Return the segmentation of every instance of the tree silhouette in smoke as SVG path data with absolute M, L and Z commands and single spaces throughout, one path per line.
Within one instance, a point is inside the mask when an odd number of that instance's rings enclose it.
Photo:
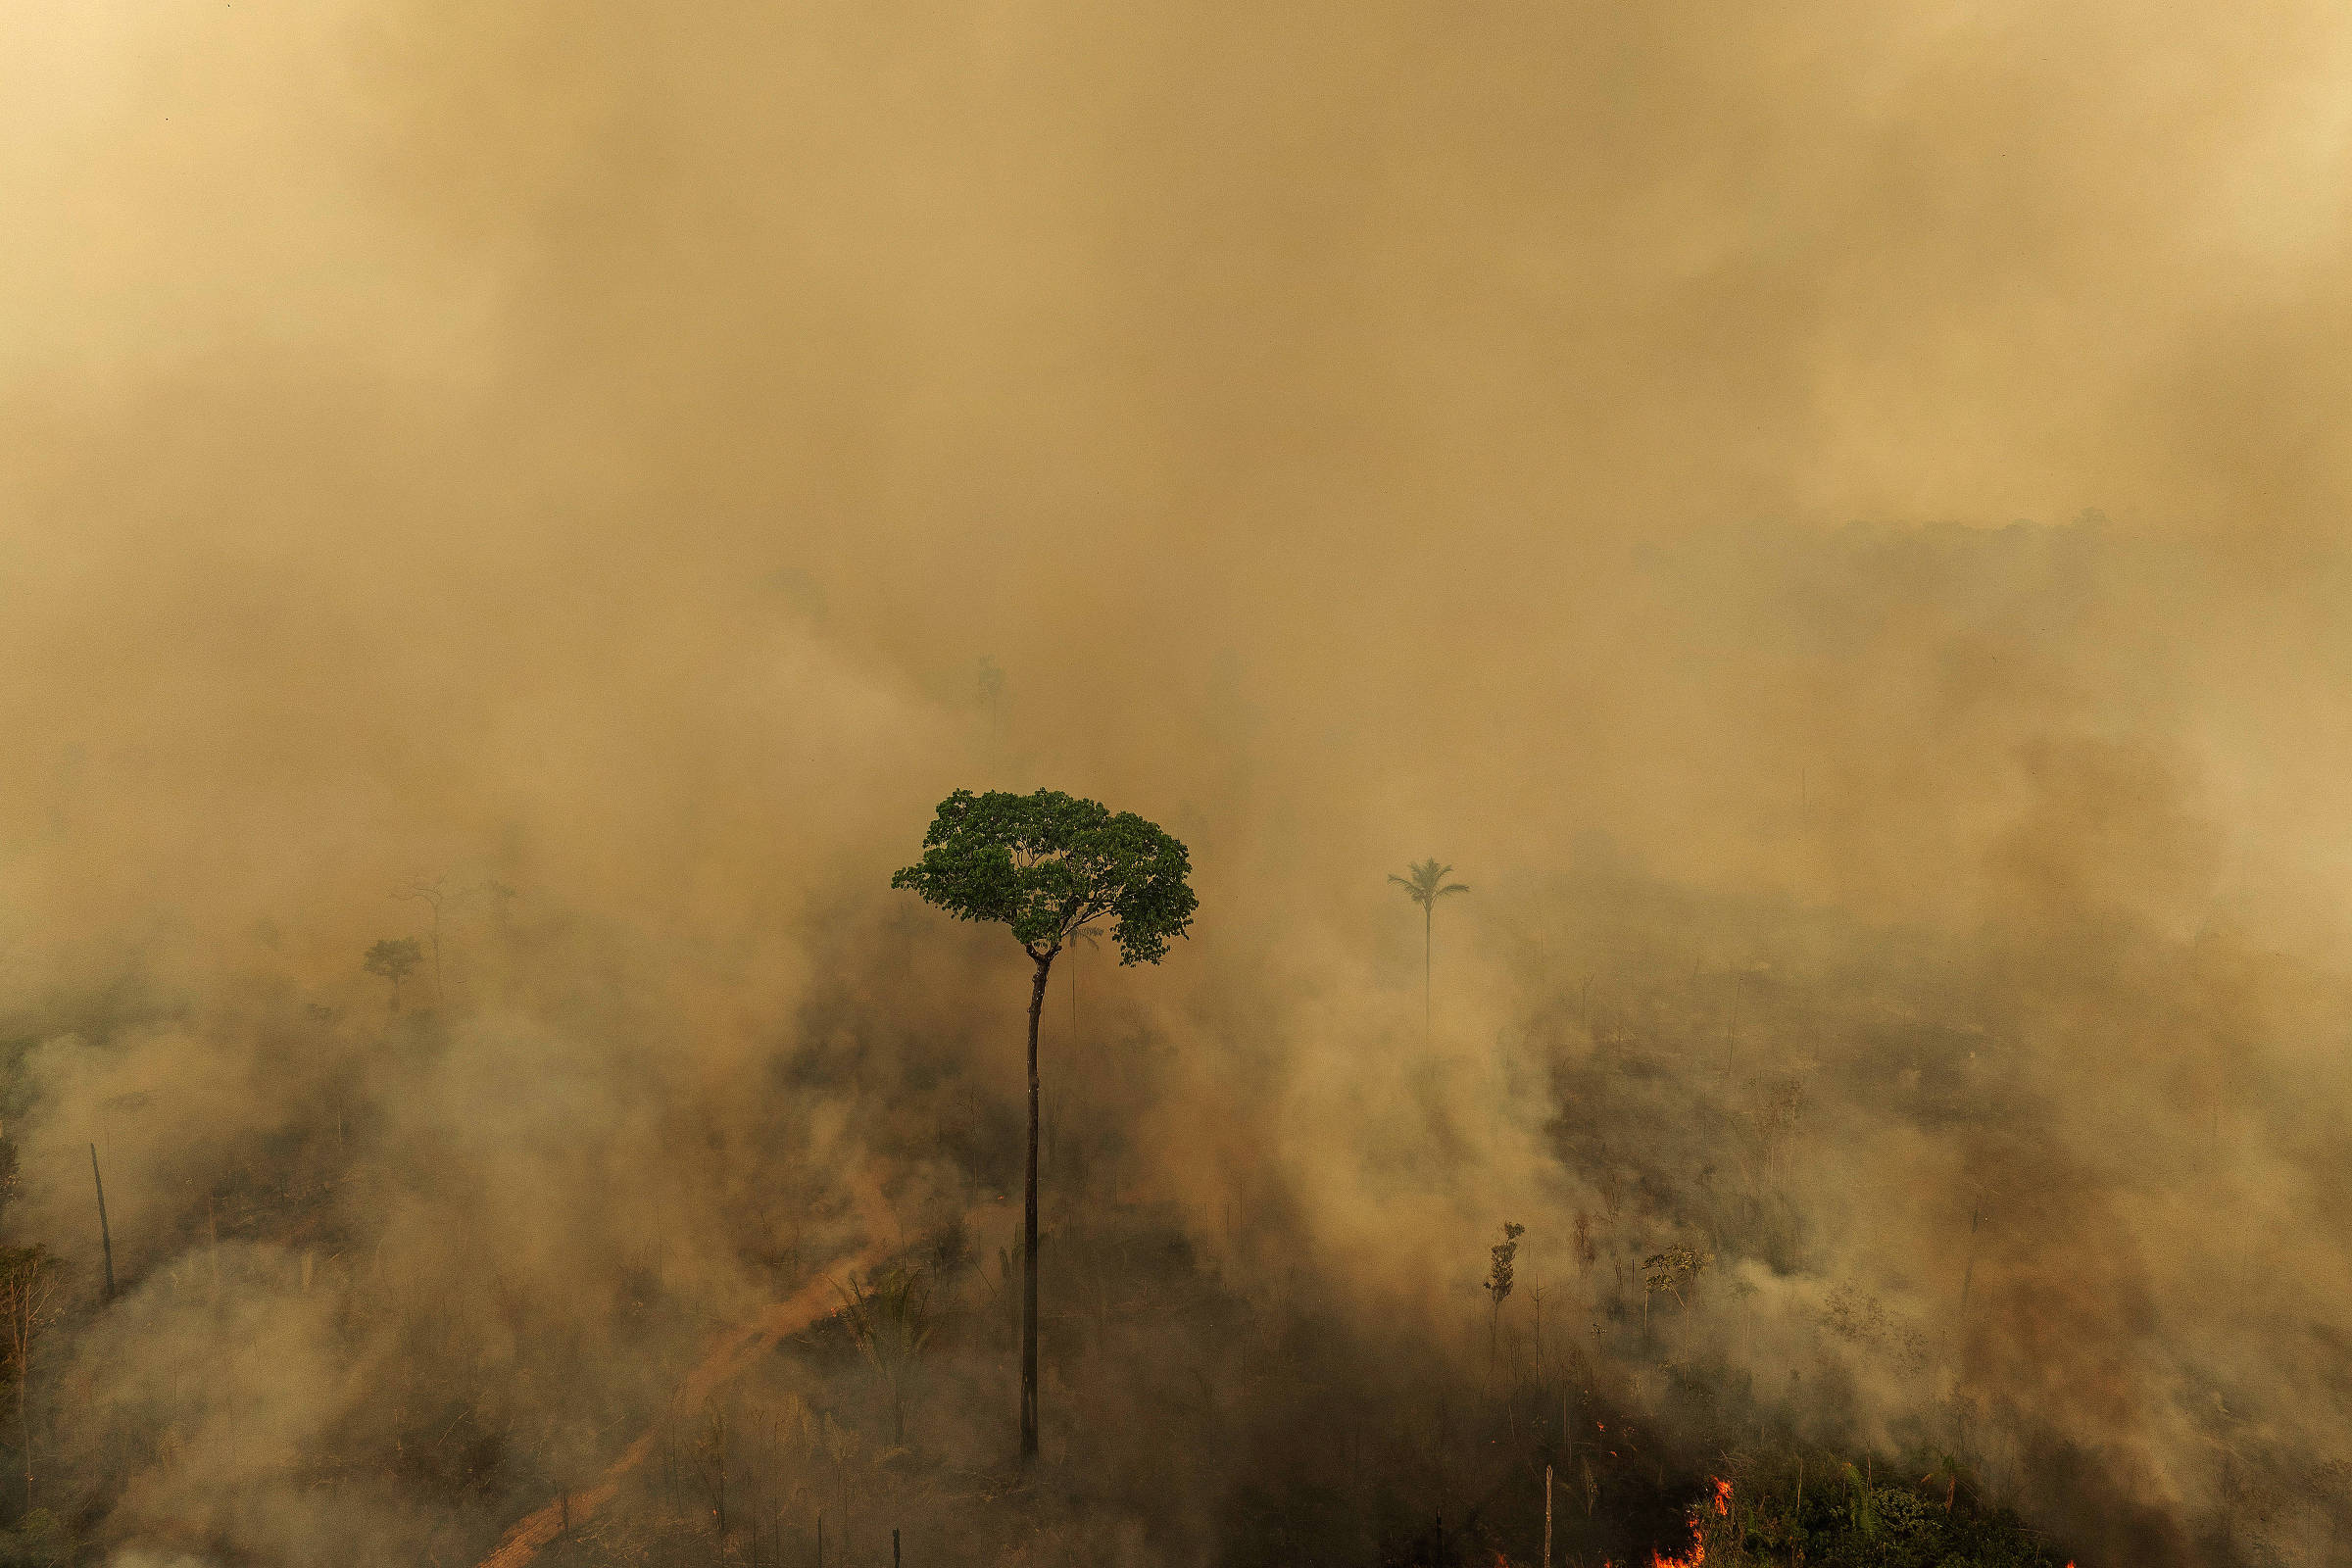
M 1503 1241 L 1490 1248 L 1491 1266 L 1489 1276 L 1481 1287 L 1489 1295 L 1491 1305 L 1490 1341 L 1490 1376 L 1494 1369 L 1498 1342 L 1499 1316 L 1503 1304 L 1513 1290 L 1515 1281 L 1515 1262 L 1520 1237 L 1525 1234 L 1525 1226 L 1505 1221 L 1501 1226 Z
M 1002 735 L 1002 701 L 1005 684 L 1005 674 L 991 656 L 982 656 L 978 662 L 976 673 L 976 686 L 979 706 L 989 714 L 992 738 Z
M 1007 924 L 1035 965 L 1028 1016 L 1028 1126 L 1024 1227 L 1020 1454 L 1025 1463 L 1038 1453 L 1037 1399 L 1038 1165 L 1040 1105 L 1037 1054 L 1040 1019 L 1052 962 L 1077 931 L 1107 918 L 1123 964 L 1159 961 L 1172 938 L 1185 935 L 1198 903 L 1187 881 L 1191 863 L 1184 844 L 1133 812 L 1113 814 L 1099 803 L 1042 789 L 1032 794 L 956 792 L 939 807 L 918 862 L 895 872 L 891 883 L 962 919 Z
M 1423 907 L 1425 914 L 1425 1042 L 1431 1031 L 1431 976 L 1434 942 L 1434 905 L 1441 897 L 1470 891 L 1466 884 L 1448 884 L 1444 880 L 1454 869 L 1449 865 L 1441 866 L 1434 857 L 1423 863 L 1408 866 L 1408 876 L 1390 875 L 1389 881 L 1405 889 L 1408 898 Z
M 400 987 L 404 979 L 421 963 L 422 948 L 415 938 L 378 940 L 365 956 L 365 967 L 369 972 L 386 978 L 390 984 L 389 1011 L 397 1013 L 399 1009 Z

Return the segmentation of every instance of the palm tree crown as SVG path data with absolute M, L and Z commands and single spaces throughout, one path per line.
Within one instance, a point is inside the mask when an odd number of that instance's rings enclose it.
M 1444 881 L 1454 869 L 1449 865 L 1443 866 L 1433 858 L 1419 864 L 1408 866 L 1409 876 L 1391 875 L 1388 880 L 1405 889 L 1409 899 L 1429 909 L 1439 897 L 1470 891 L 1466 885 L 1457 883 L 1448 884 Z

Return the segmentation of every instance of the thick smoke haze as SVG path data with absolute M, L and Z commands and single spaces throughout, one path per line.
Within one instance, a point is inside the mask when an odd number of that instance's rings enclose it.
M 751 1320 L 805 1271 L 963 1224 L 988 1255 L 1010 1234 L 1022 969 L 1004 934 L 952 925 L 886 888 L 951 788 L 1064 789 L 1152 816 L 1192 847 L 1200 923 L 1157 970 L 1077 952 L 1055 975 L 1046 1070 L 1093 1178 L 1237 1277 L 1274 1279 L 1371 1346 L 1402 1334 L 1485 1357 L 1484 1250 L 1506 1217 L 1575 1334 L 1675 1241 L 1718 1254 L 1673 1332 L 1742 1370 L 1825 1441 L 1895 1443 L 1969 1422 L 2026 1513 L 2118 1561 L 2231 1561 L 2215 1510 L 2265 1521 L 2267 1561 L 2340 1561 L 2352 1330 L 2352 562 L 2339 539 L 2352 318 L 2352 20 L 2335 7 L 1478 5 L 481 7 L 240 3 L 20 8 L 0 20 L 0 1009 L 16 1058 L 12 1231 L 98 1277 L 86 1145 L 103 1152 L 122 1298 L 57 1367 L 59 1453 L 101 1474 L 117 1561 L 418 1561 L 543 1501 L 450 1520 L 389 1479 L 317 1473 L 465 1385 L 466 1419 L 564 1486 L 593 1477 L 673 1388 L 711 1326 Z M 1440 907 L 1426 1041 L 1418 915 L 1384 878 L 1433 853 L 1473 888 Z M 938 1420 L 985 1454 L 1007 1372 L 945 1369 Z M 1094 1560 L 1219 1560 L 1207 1528 L 1102 1548 Z M 396 1012 L 361 954 L 402 936 L 426 949 Z M 243 1230 L 229 1192 L 307 1214 L 298 1236 Z M 1055 1053 L 1070 970 L 1100 1043 Z M 1176 1464 L 1140 1438 L 1103 1465 Z M 2248 1498 L 2293 1453 L 2293 1496 Z M 646 1327 L 611 1302 L 683 1302 Z

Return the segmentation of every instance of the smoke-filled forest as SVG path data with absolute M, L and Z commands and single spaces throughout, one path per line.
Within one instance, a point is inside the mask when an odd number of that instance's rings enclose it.
M 122 0 L 0 17 L 0 1564 L 124 1568 L 2241 1568 L 2352 1563 L 2352 18 L 2330 5 L 1628 5 L 1580 0 L 1109 7 L 1025 0 L 451 6 L 438 0 Z

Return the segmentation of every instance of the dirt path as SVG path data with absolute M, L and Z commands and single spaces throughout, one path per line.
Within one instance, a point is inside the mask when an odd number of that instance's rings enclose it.
M 870 1177 L 858 1182 L 854 1197 L 869 1237 L 863 1250 L 837 1263 L 786 1300 L 770 1306 L 752 1322 L 722 1334 L 683 1382 L 671 1400 L 672 1411 L 690 1411 L 784 1338 L 827 1316 L 839 1306 L 833 1281 L 843 1273 L 870 1268 L 901 1243 L 894 1215 Z M 524 1568 L 570 1524 L 588 1519 L 617 1494 L 622 1480 L 650 1456 L 660 1426 L 659 1420 L 649 1426 L 607 1467 L 593 1487 L 549 1503 L 512 1526 L 479 1568 Z

